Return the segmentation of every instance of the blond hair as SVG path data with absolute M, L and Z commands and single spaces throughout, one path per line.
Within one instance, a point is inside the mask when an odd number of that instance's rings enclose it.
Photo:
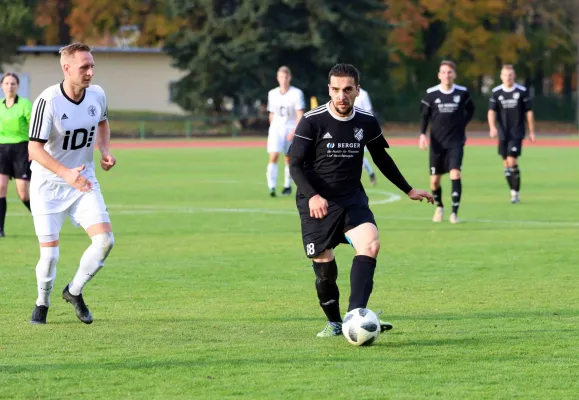
M 91 52 L 91 48 L 89 46 L 79 42 L 73 43 L 63 47 L 59 50 L 61 67 L 66 64 L 66 60 L 70 57 L 79 52 Z
M 286 66 L 282 66 L 278 69 L 277 73 L 285 73 L 290 76 L 291 76 L 291 70 Z
M 80 52 L 91 52 L 91 48 L 89 46 L 79 42 L 75 43 L 73 43 L 63 47 L 59 50 L 59 54 L 66 56 L 74 55 L 75 53 Z

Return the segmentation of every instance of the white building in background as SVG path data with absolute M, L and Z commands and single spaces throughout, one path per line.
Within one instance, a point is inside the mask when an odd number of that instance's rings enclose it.
M 92 82 L 103 87 L 107 95 L 109 109 L 117 111 L 145 111 L 178 114 L 186 114 L 179 106 L 171 101 L 170 90 L 170 83 L 179 80 L 185 73 L 172 66 L 172 59 L 160 49 L 154 48 L 134 48 L 94 47 L 93 54 L 95 61 L 95 76 Z M 59 62 L 58 46 L 24 46 L 19 49 L 20 59 L 16 64 L 3 65 L 3 72 L 14 72 L 18 74 L 21 82 L 19 95 L 33 100 L 47 87 L 61 81 L 63 77 Z

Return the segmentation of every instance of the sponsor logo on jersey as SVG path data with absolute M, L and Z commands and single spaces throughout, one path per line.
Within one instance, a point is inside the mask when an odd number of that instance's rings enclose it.
M 322 139 L 332 139 L 332 136 L 328 131 L 323 137 Z
M 329 149 L 335 149 L 333 148 L 342 149 L 357 149 L 361 148 L 361 144 L 359 143 L 355 143 L 352 142 L 348 143 L 327 143 L 326 147 Z

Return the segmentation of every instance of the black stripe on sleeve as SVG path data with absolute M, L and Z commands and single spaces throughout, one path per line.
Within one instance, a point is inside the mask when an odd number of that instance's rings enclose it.
M 46 102 L 43 98 L 39 99 L 39 100 L 38 104 L 34 118 L 33 128 L 30 137 L 32 139 L 39 139 L 42 126 L 44 110 L 45 110 Z

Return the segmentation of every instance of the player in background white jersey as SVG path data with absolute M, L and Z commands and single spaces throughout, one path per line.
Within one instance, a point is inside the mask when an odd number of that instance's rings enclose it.
M 268 133 L 267 148 L 269 155 L 269 162 L 267 168 L 266 175 L 268 187 L 270 191 L 270 196 L 275 197 L 278 171 L 278 161 L 279 153 L 283 152 L 285 156 L 284 183 L 284 188 L 281 195 L 291 195 L 291 178 L 289 168 L 290 159 L 288 153 L 295 129 L 305 110 L 305 104 L 303 92 L 299 89 L 290 85 L 292 76 L 289 67 L 283 66 L 278 69 L 277 74 L 278 87 L 269 91 L 267 109 L 269 112 L 269 119 L 270 125 Z
M 109 151 L 110 134 L 105 93 L 100 86 L 90 84 L 94 73 L 94 61 L 89 47 L 81 43 L 75 43 L 60 49 L 60 61 L 64 77 L 63 82 L 47 88 L 34 102 L 29 134 L 29 154 L 32 161 L 31 196 L 31 206 L 36 234 L 40 244 L 40 259 L 36 267 L 38 297 L 30 322 L 36 324 L 45 324 L 50 302 L 50 296 L 56 276 L 56 265 L 59 258 L 59 231 L 68 216 L 75 226 L 81 226 L 86 231 L 92 242 L 82 256 L 77 273 L 63 291 L 63 298 L 72 304 L 79 319 L 88 325 L 94 320 L 83 299 L 82 291 L 84 287 L 102 267 L 115 242 L 108 212 L 96 178 L 93 157 L 95 144 L 101 152 L 100 165 L 106 172 L 116 165 L 116 161 Z
M 368 93 L 364 89 L 360 88 L 359 93 L 354 103 L 354 106 L 358 107 L 366 111 L 373 113 L 372 105 Z M 376 186 L 376 177 L 373 169 L 367 157 L 364 155 L 363 161 L 363 165 L 364 169 L 368 172 L 370 178 L 370 182 L 372 186 Z M 365 147 L 365 153 L 368 151 Z

